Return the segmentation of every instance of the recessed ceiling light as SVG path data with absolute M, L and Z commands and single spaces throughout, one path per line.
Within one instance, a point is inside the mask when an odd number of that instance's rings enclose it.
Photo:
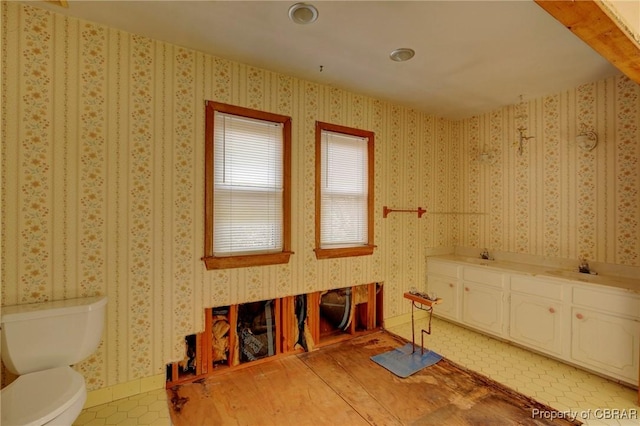
M 406 61 L 414 57 L 415 53 L 416 52 L 412 49 L 408 48 L 399 48 L 394 50 L 390 53 L 390 57 L 393 61 L 402 62 Z
M 307 24 L 312 23 L 316 21 L 318 17 L 318 10 L 312 5 L 304 3 L 296 3 L 290 7 L 288 13 L 290 18 L 294 22 L 300 24 Z

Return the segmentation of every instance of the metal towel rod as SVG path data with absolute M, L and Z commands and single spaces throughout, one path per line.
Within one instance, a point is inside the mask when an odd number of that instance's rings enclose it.
M 487 215 L 487 213 L 479 212 L 454 212 L 456 211 L 449 212 L 441 211 L 439 212 L 435 211 L 431 211 L 433 212 L 429 212 L 429 214 L 452 215 Z

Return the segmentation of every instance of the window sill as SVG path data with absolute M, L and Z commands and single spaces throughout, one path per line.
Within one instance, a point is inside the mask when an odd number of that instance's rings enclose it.
M 288 263 L 291 255 L 295 253 L 288 251 L 277 253 L 238 256 L 220 257 L 209 256 L 203 258 L 207 270 L 224 269 L 247 267 L 268 265 L 283 264 Z
M 316 259 L 326 259 L 333 258 L 350 257 L 372 255 L 374 250 L 377 247 L 374 245 L 369 245 L 365 246 L 359 246 L 328 249 L 317 248 L 314 250 L 316 255 Z

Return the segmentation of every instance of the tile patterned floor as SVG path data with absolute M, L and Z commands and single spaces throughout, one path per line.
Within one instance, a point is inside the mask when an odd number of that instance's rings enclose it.
M 569 416 L 578 414 L 586 425 L 593 426 L 640 426 L 640 408 L 637 404 L 637 391 L 573 367 L 441 320 L 434 318 L 432 325 L 433 334 L 427 338 L 426 346 L 460 365 L 490 377 L 505 385 L 552 407 Z M 125 399 L 86 409 L 81 414 L 74 425 L 100 426 L 105 425 L 146 425 L 167 426 L 171 424 L 164 390 L 157 390 Z M 411 335 L 411 324 L 407 323 L 388 330 L 409 339 Z M 605 418 L 615 415 L 614 409 L 629 416 L 636 413 L 634 419 Z M 427 325 L 417 320 L 416 329 Z
M 560 362 L 439 319 L 434 317 L 432 325 L 432 335 L 426 338 L 425 346 L 458 364 L 489 377 L 540 402 L 550 406 L 569 416 L 579 415 L 578 419 L 588 426 L 610 425 L 615 426 L 640 425 L 640 408 L 637 404 L 637 391 L 622 385 Z M 411 340 L 411 323 L 389 329 L 388 330 Z M 605 418 L 614 416 L 614 410 L 622 410 L 623 415 L 636 417 L 632 419 Z M 426 327 L 426 320 L 416 321 L 416 330 Z M 416 331 L 416 340 L 420 332 Z
M 142 425 L 165 426 L 171 425 L 165 389 L 159 389 L 123 399 L 84 409 L 73 425 L 99 426 L 108 425 L 122 425 L 133 426 Z

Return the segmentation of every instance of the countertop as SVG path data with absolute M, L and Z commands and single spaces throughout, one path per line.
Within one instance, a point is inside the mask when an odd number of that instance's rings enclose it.
M 511 272 L 544 278 L 573 282 L 578 282 L 612 287 L 629 291 L 640 294 L 640 278 L 635 278 L 607 275 L 593 275 L 565 269 L 556 269 L 548 266 L 520 263 L 498 260 L 491 260 L 452 254 L 450 255 L 442 255 L 430 256 L 430 258 L 446 261 L 459 262 L 465 263 L 470 266 L 474 266 L 507 272 Z

